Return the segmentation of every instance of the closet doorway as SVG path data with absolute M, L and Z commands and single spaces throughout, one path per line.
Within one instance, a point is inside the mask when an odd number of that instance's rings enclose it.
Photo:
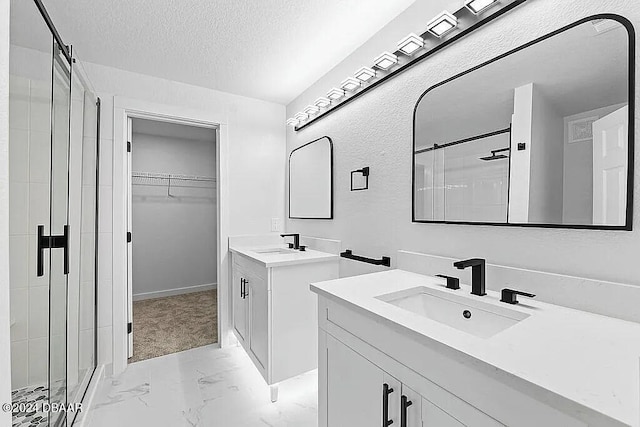
M 129 342 L 128 355 L 130 363 L 178 352 L 218 342 L 217 277 L 217 242 L 218 205 L 216 182 L 217 159 L 216 155 L 217 129 L 195 125 L 130 117 L 128 125 L 128 231 L 128 331 Z

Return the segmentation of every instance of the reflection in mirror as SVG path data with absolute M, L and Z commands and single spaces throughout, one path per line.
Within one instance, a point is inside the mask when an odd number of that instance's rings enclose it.
M 419 100 L 414 115 L 414 220 L 420 222 L 482 223 L 597 228 L 629 228 L 631 223 L 630 187 L 632 172 L 629 167 L 629 157 L 633 149 L 633 135 L 629 131 L 629 118 L 633 113 L 629 107 L 630 77 L 628 22 L 621 18 L 620 22 L 612 19 L 594 19 L 585 21 L 430 89 Z
M 333 219 L 333 175 L 332 142 L 329 137 L 324 137 L 297 148 L 291 152 L 289 159 L 289 217 L 300 219 Z

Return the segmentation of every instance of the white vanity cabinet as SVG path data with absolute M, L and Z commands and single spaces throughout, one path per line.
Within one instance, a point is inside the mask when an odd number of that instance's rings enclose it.
M 507 307 L 498 292 L 490 290 L 482 297 L 471 295 L 471 288 L 463 283 L 459 290 L 447 290 L 442 279 L 401 270 L 388 271 L 311 284 L 311 290 L 318 295 L 318 411 L 320 427 L 362 426 L 513 427 L 619 427 L 638 426 L 638 362 L 640 355 L 640 325 L 535 301 Z M 483 327 L 501 325 L 507 315 L 517 319 L 516 314 L 527 316 L 488 337 Z M 489 322 L 486 317 L 490 312 L 500 317 Z
M 308 263 L 304 257 L 300 262 L 278 264 L 275 256 L 276 262 L 272 263 L 259 261 L 238 251 L 232 251 L 232 272 L 233 332 L 267 383 L 272 386 L 272 401 L 277 400 L 277 383 L 303 373 L 317 368 L 317 296 L 308 289 L 311 282 L 338 278 L 338 257 L 312 258 L 313 254 L 304 254 L 299 256 L 309 257 Z
M 503 425 L 478 410 L 443 391 L 428 397 L 423 396 L 334 337 L 327 334 L 323 351 L 327 352 L 325 363 L 320 366 L 322 373 L 320 377 L 325 383 L 320 386 L 326 400 L 326 405 L 321 405 L 321 409 L 326 417 L 321 426 L 338 427 L 355 427 L 388 426 L 413 427 L 434 426 L 438 427 L 491 426 Z M 428 398 L 437 401 L 447 399 L 458 412 L 454 415 L 446 412 Z M 457 414 L 465 423 L 456 418 Z
M 551 426 L 556 427 L 619 426 L 623 424 L 604 422 L 587 423 L 556 409 L 555 401 L 539 400 L 478 370 L 474 361 L 463 362 L 433 341 L 434 348 L 417 342 L 415 338 L 399 329 L 341 303 L 337 303 L 321 294 L 318 299 L 319 351 L 318 367 L 319 371 L 319 427 L 385 426 L 385 405 L 387 409 L 386 426 L 399 427 L 488 427 L 509 426 L 528 427 Z M 410 401 L 411 405 L 403 407 L 403 400 Z M 338 283 L 347 279 L 331 282 Z

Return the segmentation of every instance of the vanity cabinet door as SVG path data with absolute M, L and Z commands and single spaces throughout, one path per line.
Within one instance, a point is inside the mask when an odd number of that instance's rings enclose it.
M 243 342 L 247 340 L 247 318 L 248 314 L 247 307 L 247 302 L 244 282 L 246 274 L 234 263 L 233 270 L 233 285 L 232 289 L 233 299 L 233 324 L 235 332 L 239 340 Z
M 250 337 L 249 346 L 250 350 L 261 365 L 264 370 L 267 366 L 268 346 L 268 330 L 269 320 L 268 318 L 269 296 L 267 288 L 267 281 L 254 275 L 249 275 L 246 279 L 248 283 L 250 314 L 249 326 L 250 332 Z
M 383 371 L 354 351 L 331 336 L 327 334 L 327 425 L 331 427 L 369 427 L 382 425 L 383 403 L 383 384 L 384 376 Z M 394 400 L 399 391 L 395 389 L 388 397 L 390 401 Z M 394 421 L 394 427 L 400 424 Z
M 399 407 L 400 414 L 399 417 L 400 421 L 398 425 L 401 427 L 423 427 L 422 410 L 422 402 L 423 398 L 420 394 L 403 384 L 402 385 L 401 390 L 402 390 L 400 398 Z M 437 426 L 440 424 L 433 424 L 425 423 L 424 427 Z

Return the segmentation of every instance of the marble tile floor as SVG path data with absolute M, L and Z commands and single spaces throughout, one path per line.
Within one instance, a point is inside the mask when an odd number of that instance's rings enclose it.
M 148 426 L 187 427 L 256 427 L 264 426 L 303 427 L 317 427 L 317 371 L 313 371 L 281 383 L 279 389 L 279 400 L 275 403 L 270 402 L 269 388 L 243 349 L 237 346 L 220 349 L 215 346 L 207 346 L 130 364 L 124 373 L 116 377 L 103 379 L 87 418 L 89 427 L 144 427 Z

